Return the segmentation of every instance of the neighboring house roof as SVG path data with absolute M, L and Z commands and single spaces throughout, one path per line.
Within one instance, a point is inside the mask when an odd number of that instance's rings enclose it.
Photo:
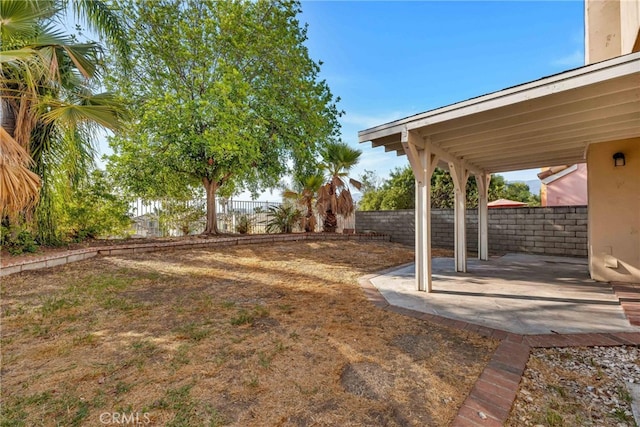
M 579 165 L 575 164 L 571 166 L 566 166 L 554 168 L 550 168 L 549 170 L 541 172 L 542 173 L 537 174 L 543 184 L 549 184 L 577 170 Z
M 488 203 L 487 206 L 490 208 L 505 208 L 522 207 L 527 205 L 527 203 L 505 199 L 499 199 Z
M 542 180 L 563 170 L 569 167 L 568 165 L 563 165 L 559 166 L 555 166 L 546 168 L 539 173 L 537 175 L 540 180 Z

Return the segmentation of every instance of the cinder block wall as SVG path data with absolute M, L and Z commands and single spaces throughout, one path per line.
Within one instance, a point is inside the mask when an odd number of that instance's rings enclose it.
M 587 257 L 587 206 L 568 206 L 566 207 L 546 207 L 489 209 L 489 251 L 494 252 L 520 252 L 553 255 Z M 400 210 L 396 211 L 356 211 L 356 231 L 360 233 L 370 231 L 391 235 L 391 241 L 413 246 L 415 242 L 414 228 L 415 214 L 413 210 Z M 438 248 L 454 248 L 454 214 L 452 209 L 432 209 L 432 246 Z M 467 246 L 471 250 L 477 249 L 477 209 L 468 209 L 466 215 Z

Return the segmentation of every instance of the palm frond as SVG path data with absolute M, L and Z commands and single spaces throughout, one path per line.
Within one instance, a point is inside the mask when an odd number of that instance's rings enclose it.
M 324 177 L 320 172 L 316 172 L 316 173 L 301 177 L 298 184 L 302 193 L 306 191 L 313 193 L 317 192 L 320 187 L 324 184 Z
M 100 94 L 92 96 L 86 96 L 82 97 L 80 103 L 74 104 L 57 100 L 44 103 L 49 111 L 41 116 L 45 122 L 56 122 L 65 124 L 67 126 L 75 126 L 81 123 L 90 122 L 94 122 L 106 128 L 114 130 L 119 129 L 121 125 L 121 118 L 125 114 L 121 105 L 117 103 L 113 97 L 108 94 Z
M 105 1 L 85 0 L 73 0 L 73 6 L 74 12 L 78 18 L 84 20 L 89 29 L 94 31 L 104 36 L 115 49 L 119 55 L 126 63 L 131 51 L 131 47 L 128 42 L 127 31 L 127 24 Z
M 14 216 L 33 207 L 37 201 L 41 183 L 39 177 L 28 168 L 32 161 L 28 154 L 9 134 L 3 127 L 0 127 L 0 214 L 3 216 Z
M 341 189 L 346 187 L 345 183 L 344 182 L 340 177 L 339 175 L 335 175 L 331 177 L 331 183 L 335 189 Z
M 17 110 L 13 113 L 15 117 L 15 127 L 13 136 L 19 145 L 24 148 L 29 155 L 31 133 L 33 130 L 36 122 L 34 109 L 34 105 L 37 101 L 34 97 L 32 92 L 28 91 L 22 94 Z
M 46 25 L 39 25 L 37 36 L 30 40 L 25 42 L 27 46 L 35 48 L 47 46 L 62 46 L 74 44 L 72 39 L 62 31 L 50 24 Z
M 37 51 L 30 47 L 26 47 L 14 50 L 0 51 L 0 68 L 3 64 L 14 63 L 22 63 L 27 61 L 34 57 L 37 53 Z
M 289 189 L 285 189 L 282 194 L 282 196 L 283 198 L 292 200 L 297 202 L 299 200 L 300 196 L 300 194 L 293 190 Z
M 360 181 L 350 178 L 349 181 L 350 184 L 358 190 L 360 190 L 362 186 L 362 184 Z
M 344 217 L 350 216 L 354 211 L 355 207 L 353 201 L 352 196 L 349 190 L 345 188 L 344 190 L 340 192 L 336 199 L 336 208 L 335 213 Z
M 95 55 L 97 50 L 97 44 L 91 44 L 62 45 L 61 48 L 64 49 L 68 56 L 81 74 L 87 78 L 94 77 L 96 72 L 96 60 L 89 55 Z
M 320 215 L 324 216 L 331 206 L 331 202 L 330 185 L 326 184 L 321 187 L 318 191 L 316 207 Z
M 2 0 L 0 3 L 0 16 L 2 20 L 0 27 L 0 38 L 3 42 L 3 45 L 11 47 L 18 41 L 33 39 L 38 33 L 38 24 L 41 20 L 49 18 L 59 11 L 53 2 L 47 1 L 25 0 Z

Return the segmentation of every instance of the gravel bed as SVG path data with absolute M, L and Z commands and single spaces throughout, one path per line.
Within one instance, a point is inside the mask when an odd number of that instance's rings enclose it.
M 520 384 L 520 388 L 506 426 L 608 426 L 621 427 L 636 426 L 631 407 L 632 395 L 629 389 L 640 385 L 640 349 L 635 346 L 611 347 L 533 349 Z

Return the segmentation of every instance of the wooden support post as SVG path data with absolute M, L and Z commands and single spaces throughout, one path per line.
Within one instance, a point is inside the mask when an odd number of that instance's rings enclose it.
M 416 286 L 418 291 L 432 292 L 431 271 L 431 235 L 430 212 L 430 180 L 437 163 L 437 157 L 429 149 L 420 136 L 405 129 L 402 134 L 402 144 L 411 166 L 416 181 L 415 236 L 415 252 Z
M 478 190 L 478 258 L 481 260 L 488 260 L 488 193 L 491 178 L 491 174 L 483 173 L 475 176 Z
M 469 172 L 461 162 L 449 162 L 449 169 L 454 185 L 455 196 L 454 199 L 454 213 L 455 221 L 454 225 L 455 245 L 455 272 L 466 272 L 466 184 L 469 176 Z

